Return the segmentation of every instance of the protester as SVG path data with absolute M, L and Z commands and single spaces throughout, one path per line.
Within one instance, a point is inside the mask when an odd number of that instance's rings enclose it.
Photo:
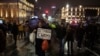
M 47 51 L 49 46 L 48 46 L 50 42 L 49 40 L 44 39 L 40 39 L 38 35 L 37 37 L 37 32 L 39 28 L 46 29 L 51 29 L 48 27 L 49 25 L 48 23 L 47 25 L 43 19 L 40 19 L 38 23 L 38 27 L 35 29 L 33 30 L 36 30 L 36 36 L 35 34 L 36 38 L 36 41 L 35 39 L 36 43 L 36 48 L 35 46 L 36 50 L 36 54 L 39 56 L 45 56 L 45 52 Z M 42 37 L 41 36 L 41 38 L 42 38 Z
M 22 23 L 18 25 L 19 34 L 18 39 L 22 39 L 23 38 L 24 28 L 23 24 Z
M 15 43 L 15 47 L 17 47 L 16 43 L 17 45 L 17 40 L 18 30 L 18 26 L 15 22 L 13 23 L 12 24 L 12 32 Z
M 86 39 L 88 40 L 87 43 L 87 47 L 91 48 L 92 50 L 95 43 L 97 34 L 97 24 L 96 26 L 95 22 L 91 22 L 91 24 L 90 22 L 86 29 L 86 33 L 87 35 Z
M 1 33 L 0 40 L 0 56 L 3 56 L 4 54 L 4 52 L 6 48 L 6 37 L 3 32 L 1 28 L 0 30 L 0 35 Z
M 30 35 L 29 27 L 30 26 L 26 25 L 24 27 L 24 39 L 26 43 L 29 43 L 29 33 Z
M 78 27 L 76 32 L 76 36 L 78 43 L 78 48 L 81 49 L 82 48 L 82 44 L 85 32 L 85 30 L 82 23 L 80 23 Z
M 55 30 L 56 30 L 57 39 L 58 38 L 60 42 L 59 43 L 60 45 L 59 56 L 63 56 L 64 54 L 64 49 L 63 51 L 64 45 L 63 40 L 66 35 L 66 29 L 63 23 L 62 22 L 60 26 L 59 24 Z
M 35 46 L 36 50 L 36 54 L 39 56 L 45 56 L 45 52 L 43 51 L 41 46 L 43 41 L 42 39 L 38 39 L 36 36 L 36 48 Z M 44 26 L 43 25 L 44 21 L 42 20 L 40 20 L 38 24 L 38 27 L 37 28 L 43 28 Z M 37 30 L 38 29 L 36 29 L 36 30 Z M 36 32 L 36 34 L 37 34 L 37 33 Z
M 73 28 L 73 26 L 69 25 L 68 25 L 67 29 L 67 33 L 66 40 L 68 43 L 68 55 L 71 54 L 69 55 L 73 55 L 73 48 L 74 36 L 75 32 Z

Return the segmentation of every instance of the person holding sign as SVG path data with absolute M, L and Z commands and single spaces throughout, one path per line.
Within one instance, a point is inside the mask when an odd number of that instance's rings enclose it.
M 39 20 L 37 29 L 36 30 L 36 47 L 35 45 L 36 50 L 36 54 L 39 56 L 45 56 L 45 50 L 46 52 L 49 46 L 49 44 L 48 40 L 50 40 L 50 38 L 48 36 L 52 37 L 51 36 L 51 32 L 50 34 L 48 29 L 47 31 L 44 26 L 45 24 L 46 23 L 42 20 Z M 46 32 L 46 33 L 45 34 L 45 32 Z

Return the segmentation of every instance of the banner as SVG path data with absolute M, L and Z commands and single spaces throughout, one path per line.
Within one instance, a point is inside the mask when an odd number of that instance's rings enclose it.
M 50 40 L 51 38 L 51 30 L 49 29 L 38 28 L 37 33 L 37 38 L 39 39 L 43 39 Z

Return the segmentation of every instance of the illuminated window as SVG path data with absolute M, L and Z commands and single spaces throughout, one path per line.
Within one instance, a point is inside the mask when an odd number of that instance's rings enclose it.
M 75 11 L 77 11 L 77 8 L 75 8 Z
M 67 11 L 66 15 L 70 14 L 68 13 Z
M 11 15 L 12 19 L 14 17 L 14 13 L 12 8 L 11 10 Z
M 81 8 L 79 8 L 79 11 L 81 11 Z
M 71 8 L 71 13 L 73 10 L 73 8 Z
M 22 9 L 22 3 L 17 3 L 19 4 L 19 8 Z
M 71 17 L 73 13 L 74 12 L 71 12 Z
M 69 9 L 67 7 L 66 11 L 68 12 Z
M 8 17 L 8 11 L 6 9 L 5 17 Z
M 3 15 L 3 11 L 1 7 L 0 14 L 1 18 Z

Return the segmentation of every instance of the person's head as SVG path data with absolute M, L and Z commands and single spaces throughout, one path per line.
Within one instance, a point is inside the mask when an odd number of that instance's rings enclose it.
M 45 21 L 41 19 L 40 21 L 39 19 L 38 26 L 39 27 L 43 27 L 43 26 L 45 23 Z
M 39 22 L 38 25 L 38 27 L 42 27 L 43 26 L 42 22 Z

